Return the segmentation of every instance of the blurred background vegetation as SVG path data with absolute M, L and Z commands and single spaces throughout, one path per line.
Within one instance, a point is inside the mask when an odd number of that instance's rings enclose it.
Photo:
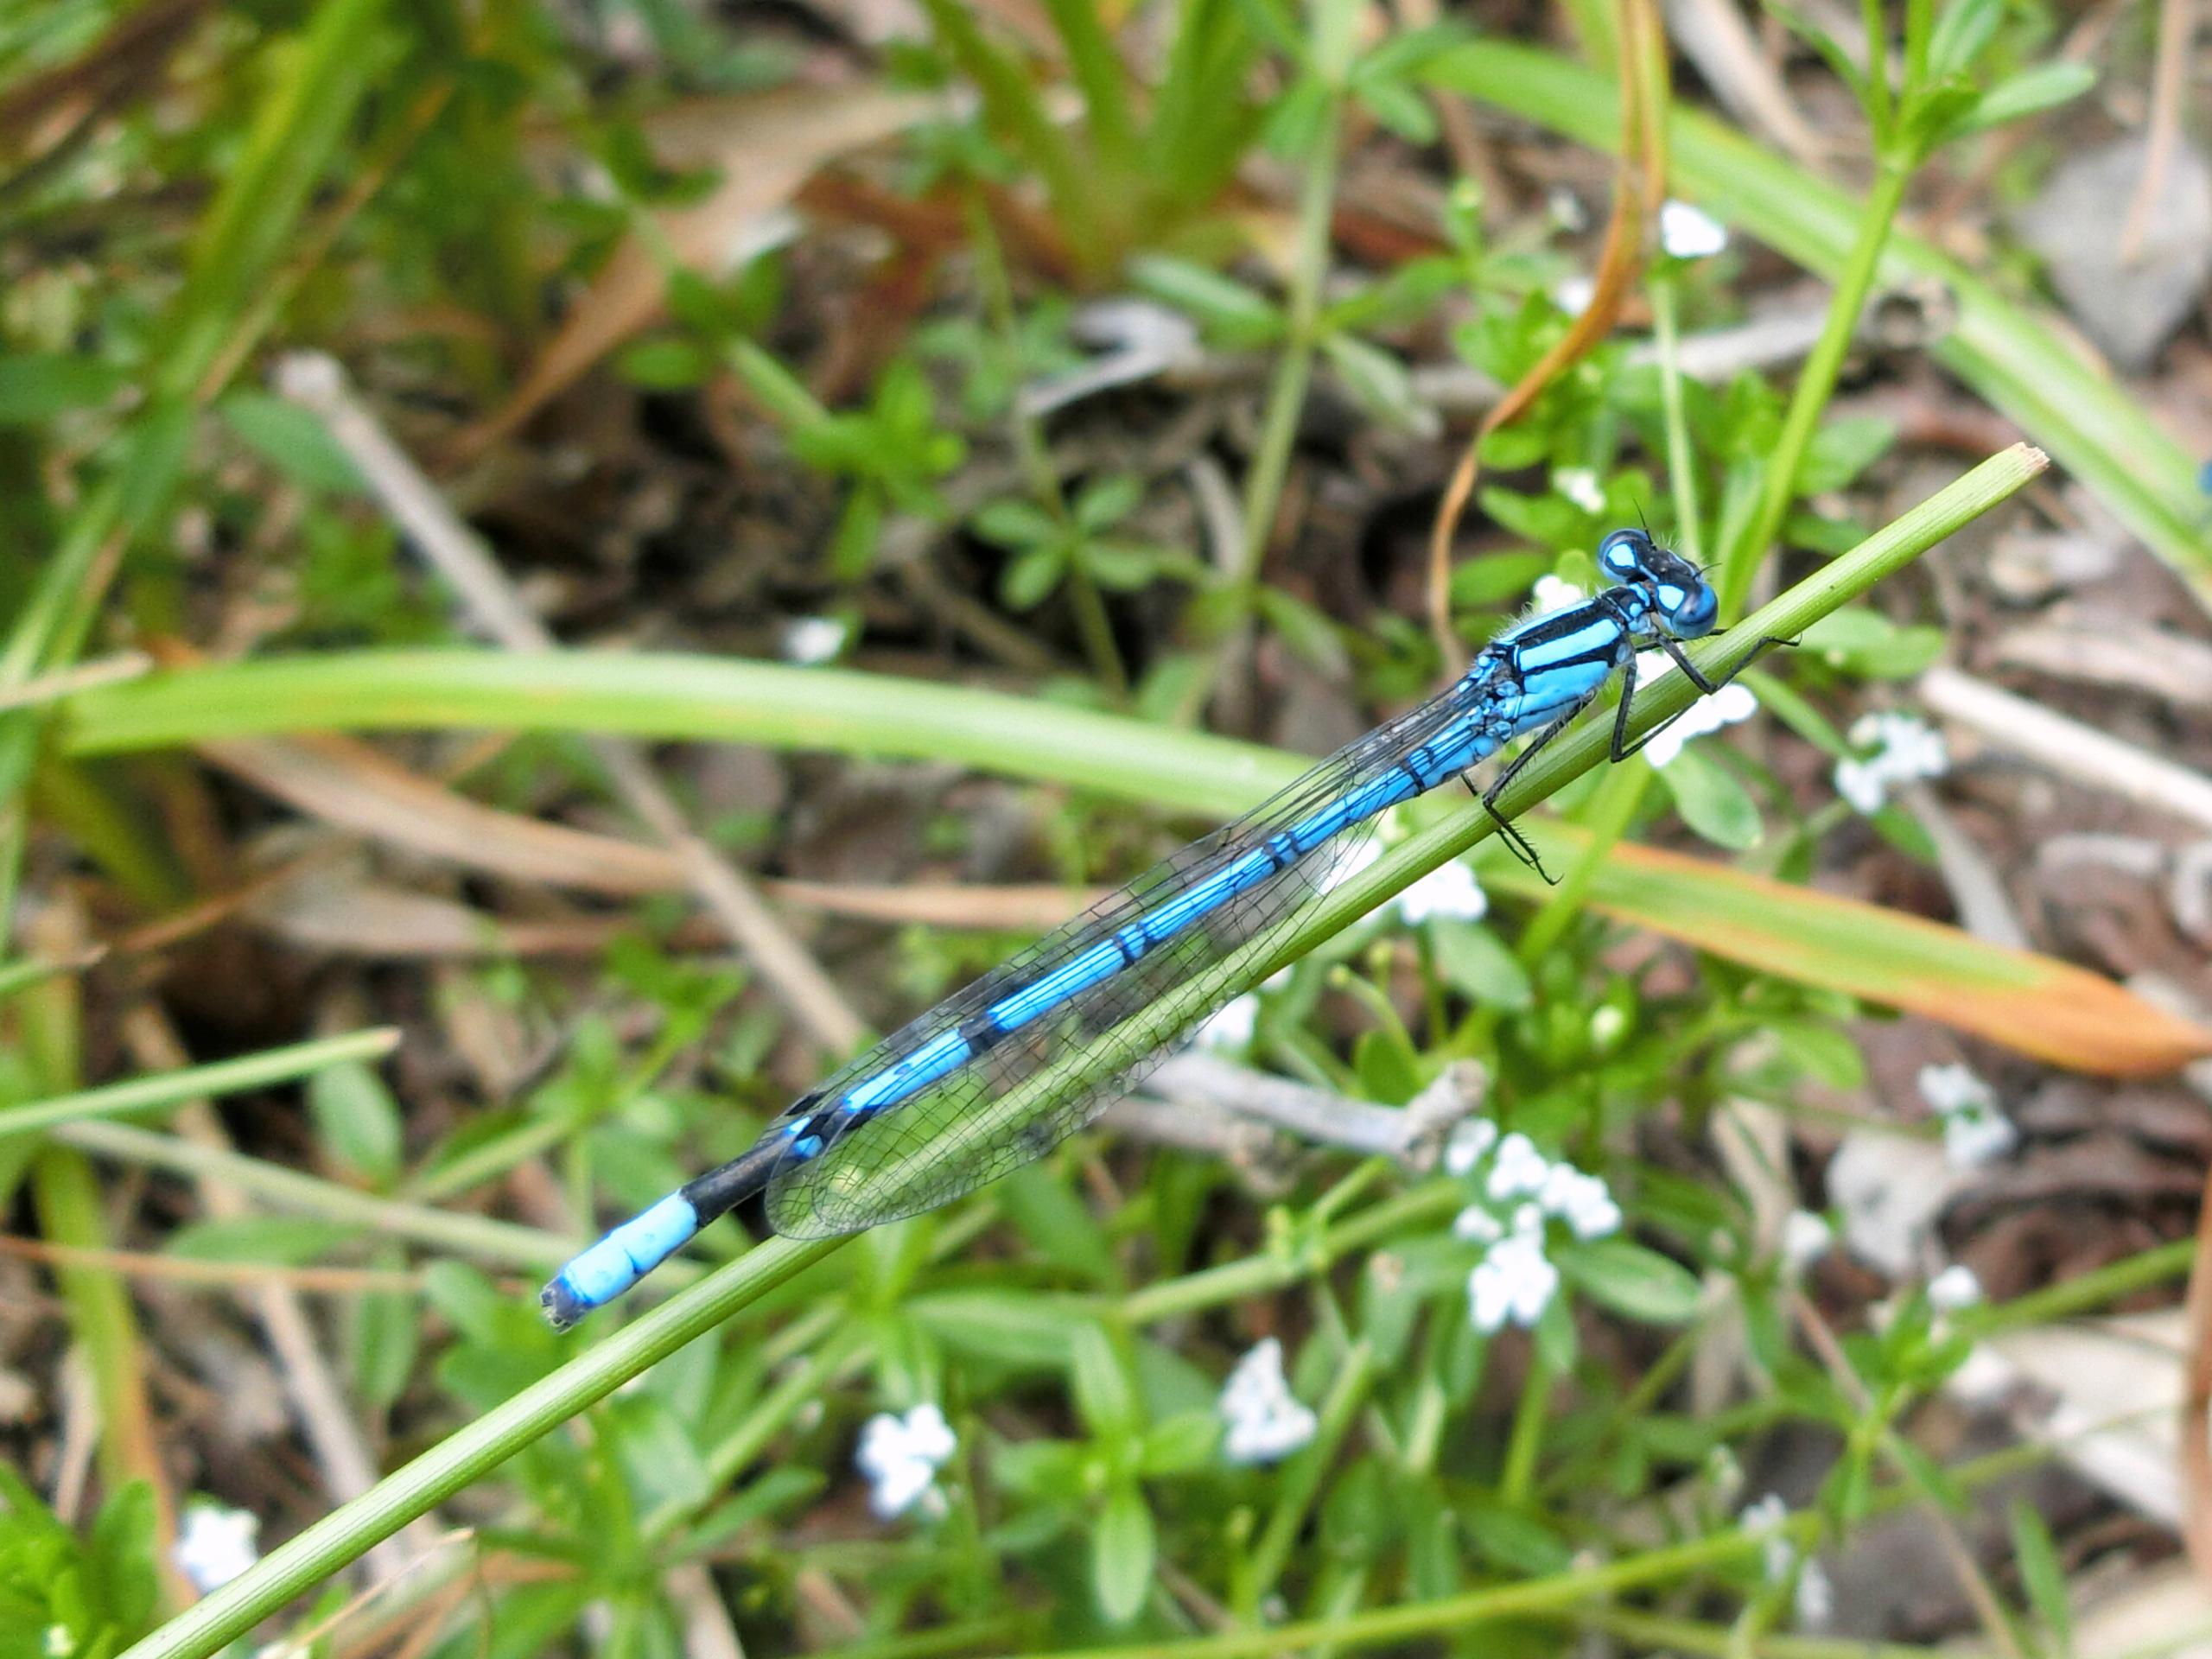
M 327 1655 L 1256 1653 L 2162 1654 L 2212 1632 L 2205 1313 L 2183 1309 L 2208 1154 L 2212 710 L 2212 176 L 2189 128 L 2212 78 L 2188 0 L 1435 3 L 1433 0 L 19 0 L 0 8 L 0 1656 L 185 1656 L 279 1639 Z M 948 1211 L 697 1284 L 760 1217 L 713 1229 L 662 1312 L 556 1338 L 531 1293 L 597 1228 L 726 1155 L 826 1071 L 1110 887 L 1428 691 L 1514 616 L 1595 587 L 1599 537 L 1638 520 L 1709 569 L 1732 623 L 2022 438 L 2046 451 L 1927 530 L 1958 533 L 1692 713 L 1679 743 L 1567 782 L 1529 823 L 1555 888 L 1489 843 L 1446 862 L 1464 798 L 1409 814 L 1392 857 L 1419 882 L 1243 997 L 1087 1135 Z

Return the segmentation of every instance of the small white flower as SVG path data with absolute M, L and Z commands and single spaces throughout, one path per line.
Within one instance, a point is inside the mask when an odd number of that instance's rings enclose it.
M 41 1649 L 42 1659 L 73 1659 L 78 1649 L 77 1639 L 66 1624 L 58 1621 L 47 1626 L 41 1634 Z
M 1455 1126 L 1447 1139 L 1442 1160 L 1448 1173 L 1459 1177 L 1466 1176 L 1497 1142 L 1499 1132 L 1495 1122 L 1484 1118 L 1469 1118 Z
M 1589 597 L 1586 590 L 1578 584 L 1555 575 L 1547 574 L 1538 577 L 1531 588 L 1531 605 L 1534 614 L 1545 614 L 1580 604 Z
M 247 1510 L 229 1509 L 212 1503 L 195 1503 L 188 1507 L 172 1552 L 175 1565 L 202 1594 L 208 1593 L 246 1572 L 257 1559 L 258 1518 Z
M 1504 1228 L 1491 1212 L 1479 1205 L 1468 1205 L 1461 1210 L 1455 1217 L 1452 1227 L 1455 1236 L 1465 1241 L 1484 1244 L 1494 1243 L 1504 1235 Z
M 1579 233 L 1589 228 L 1590 218 L 1587 207 L 1575 192 L 1565 185 L 1554 185 L 1546 193 L 1545 202 L 1548 215 L 1557 227 L 1571 233 Z
M 1995 1094 L 1971 1067 L 1962 1063 L 1923 1065 L 1916 1076 L 1916 1085 L 1927 1106 L 1942 1116 L 1968 1108 L 1988 1108 L 1995 1106 Z
M 1617 1005 L 1606 1003 L 1599 1006 L 1592 1014 L 1590 1020 L 1590 1036 L 1592 1045 L 1601 1049 L 1609 1048 L 1624 1033 L 1628 1024 L 1627 1015 Z
M 1560 1283 L 1558 1270 L 1545 1258 L 1541 1232 L 1516 1230 L 1492 1243 L 1469 1278 L 1470 1316 L 1474 1327 L 1484 1335 L 1494 1334 L 1510 1322 L 1528 1328 L 1537 1323 Z
M 1259 1008 L 1257 994 L 1249 991 L 1230 1000 L 1198 1027 L 1192 1039 L 1200 1047 L 1234 1049 L 1249 1046 L 1255 1035 Z
M 1726 249 L 1729 235 L 1725 226 L 1698 207 L 1682 201 L 1669 200 L 1662 205 L 1660 215 L 1660 238 L 1664 251 L 1675 258 L 1693 259 L 1708 257 Z
M 1550 1167 L 1538 1198 L 1547 1211 L 1565 1220 L 1579 1239 L 1586 1242 L 1611 1235 L 1619 1230 L 1624 1214 L 1602 1179 L 1562 1162 Z
M 1848 740 L 1854 748 L 1873 750 L 1864 758 L 1852 757 L 1836 763 L 1834 782 L 1839 793 L 1860 813 L 1870 815 L 1882 807 L 1893 790 L 1917 780 L 1942 776 L 1950 766 L 1942 735 L 1917 715 L 1887 711 L 1862 716 L 1849 730 Z
M 817 665 L 834 660 L 843 648 L 849 631 L 846 622 L 836 618 L 816 616 L 790 619 L 782 626 L 781 652 L 786 661 L 801 665 Z
M 1560 279 L 1552 288 L 1551 297 L 1562 312 L 1570 316 L 1576 316 L 1586 310 L 1595 296 L 1595 282 L 1590 276 L 1578 273 Z
M 1224 1385 L 1217 1407 L 1227 1426 L 1223 1451 L 1230 1462 L 1241 1465 L 1272 1464 L 1309 1444 L 1318 1427 L 1316 1414 L 1292 1395 L 1284 1372 L 1281 1344 L 1273 1337 L 1262 1340 L 1240 1360 Z
M 2018 1138 L 2012 1123 L 1999 1111 L 1965 1110 L 1950 1115 L 1943 1121 L 1946 1156 L 1955 1169 L 1970 1169 L 1991 1163 L 2012 1150 Z
M 1936 1275 L 1928 1285 L 1928 1296 L 1931 1306 L 1940 1313 L 1955 1313 L 1976 1305 L 1983 1300 L 1983 1290 L 1972 1269 L 1963 1264 L 1955 1263 Z
M 1816 1630 L 1827 1627 L 1833 1619 L 1834 1610 L 1834 1593 L 1832 1581 L 1819 1560 L 1808 1558 L 1800 1569 L 1796 1592 L 1796 1618 L 1799 1627 Z
M 865 1424 L 855 1455 L 856 1465 L 872 1483 L 871 1506 L 880 1518 L 890 1519 L 920 1503 L 925 1514 L 943 1514 L 945 1501 L 933 1483 L 936 1471 L 953 1456 L 957 1442 L 939 1407 L 926 1403 L 915 1407 L 904 1416 L 880 1412 Z
M 1400 893 L 1395 902 L 1400 916 L 1410 925 L 1419 925 L 1433 918 L 1473 921 L 1479 919 L 1487 913 L 1487 897 L 1473 874 L 1462 861 L 1453 859 L 1438 867 Z
M 1993 1090 L 1969 1067 L 1962 1064 L 1923 1066 L 1916 1081 L 1923 1099 L 1942 1121 L 1947 1156 L 1955 1168 L 1967 1169 L 1988 1163 L 2009 1152 L 2018 1141 L 2017 1131 L 2000 1109 Z
M 1692 739 L 1750 718 L 1758 709 L 1757 699 L 1749 687 L 1738 682 L 1732 682 L 1693 702 L 1681 714 L 1650 738 L 1641 753 L 1652 769 L 1661 769 L 1673 761 Z
M 1551 1166 L 1526 1135 L 1516 1131 L 1505 1136 L 1499 1144 L 1484 1190 L 1493 1202 L 1503 1202 L 1522 1194 L 1532 1194 L 1541 1190 Z
M 1746 1508 L 1738 1516 L 1738 1524 L 1745 1532 L 1764 1540 L 1762 1560 L 1764 1574 L 1770 1583 L 1778 1582 L 1787 1575 L 1796 1560 L 1796 1545 L 1783 1529 L 1789 1517 L 1788 1506 L 1778 1493 L 1770 1492 Z
M 1606 505 L 1606 499 L 1597 472 L 1589 467 L 1555 467 L 1550 476 L 1554 490 L 1587 513 L 1603 513 Z
M 1794 1271 L 1802 1273 L 1829 1252 L 1834 1243 L 1834 1235 L 1826 1219 L 1803 1209 L 1794 1210 L 1784 1223 L 1781 1243 L 1783 1256 Z

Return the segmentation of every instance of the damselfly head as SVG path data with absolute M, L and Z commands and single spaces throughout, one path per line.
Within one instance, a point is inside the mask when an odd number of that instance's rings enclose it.
M 1596 557 L 1602 572 L 1618 584 L 1637 586 L 1646 594 L 1653 618 L 1666 632 L 1678 639 L 1697 639 L 1711 632 L 1718 618 L 1717 596 L 1697 568 L 1681 556 L 1657 545 L 1646 530 L 1624 527 L 1609 533 L 1599 545 Z

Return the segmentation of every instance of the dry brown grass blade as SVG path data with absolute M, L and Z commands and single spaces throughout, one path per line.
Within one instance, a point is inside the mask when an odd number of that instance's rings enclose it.
M 461 865 L 522 880 L 622 895 L 663 893 L 683 887 L 681 864 L 671 852 L 485 807 L 407 770 L 365 743 L 340 735 L 320 734 L 276 739 L 221 740 L 199 745 L 203 758 L 303 812 L 365 836 Z
M 504 406 L 456 436 L 455 449 L 464 459 L 517 429 L 546 403 L 658 315 L 665 296 L 667 261 L 711 276 L 725 275 L 745 256 L 749 232 L 791 200 L 812 173 L 834 160 L 893 136 L 941 106 L 926 97 L 862 86 L 832 89 L 791 87 L 760 96 L 691 107 L 680 126 L 664 127 L 664 148 L 676 165 L 718 165 L 722 180 L 701 201 L 658 215 L 651 235 L 632 235 L 617 251 Z
M 2208 1440 L 2208 1413 L 2212 1413 L 2212 1173 L 2209 1173 L 2199 1217 L 2195 1253 L 2184 1307 L 2184 1372 L 2178 1424 L 2183 1541 L 2199 1578 L 2212 1582 L 2212 1440 Z
M 1050 884 L 980 887 L 960 885 L 879 886 L 825 883 L 791 880 L 764 884 L 779 900 L 831 913 L 880 922 L 923 925 L 969 931 L 1046 931 L 1104 897 L 1106 888 L 1083 889 Z
M 1479 475 L 1479 446 L 1490 435 L 1524 414 L 1548 385 L 1610 334 L 1638 271 L 1645 225 L 1662 196 L 1666 175 L 1663 119 L 1665 62 L 1662 27 L 1651 0 L 1618 0 L 1618 15 L 1624 50 L 1621 86 L 1624 140 L 1617 171 L 1614 200 L 1589 303 L 1573 321 L 1567 331 L 1486 415 L 1464 451 L 1446 490 L 1432 529 L 1427 585 L 1430 628 L 1446 669 L 1458 671 L 1465 654 L 1451 627 L 1449 595 L 1450 550 L 1458 526 Z

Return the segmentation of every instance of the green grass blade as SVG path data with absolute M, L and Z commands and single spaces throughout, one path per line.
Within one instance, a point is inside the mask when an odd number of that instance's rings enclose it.
M 372 1061 L 388 1054 L 397 1046 L 401 1033 L 395 1027 L 378 1027 L 275 1049 L 238 1058 L 146 1076 L 0 1109 L 0 1139 L 94 1116 L 112 1116 L 179 1105 L 191 1099 L 219 1096 L 302 1077 L 346 1060 Z

